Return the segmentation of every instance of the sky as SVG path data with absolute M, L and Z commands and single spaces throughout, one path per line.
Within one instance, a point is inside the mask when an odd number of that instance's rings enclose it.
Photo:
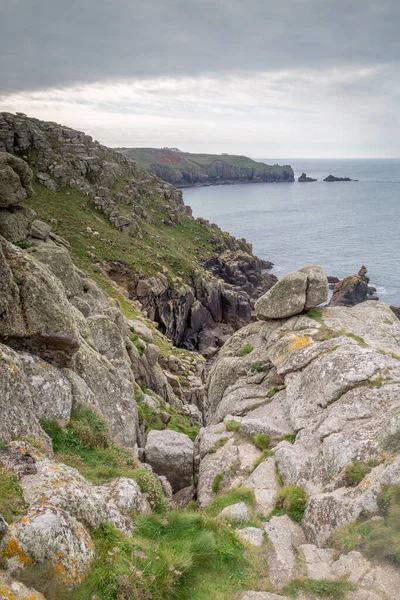
M 80 129 L 109 146 L 142 147 L 176 147 L 188 152 L 237 153 L 253 157 L 376 158 L 400 158 L 400 120 L 398 116 L 400 101 L 400 0 L 147 0 L 0 0 L 0 111 L 17 112 Z

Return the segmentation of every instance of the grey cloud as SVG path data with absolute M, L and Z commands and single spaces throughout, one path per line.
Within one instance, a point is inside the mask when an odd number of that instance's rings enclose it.
M 83 83 L 154 77 L 276 70 L 307 68 L 320 69 L 355 65 L 396 64 L 400 55 L 400 38 L 398 31 L 400 4 L 397 0 L 219 0 L 2 0 L 0 4 L 0 95 L 17 91 L 62 87 Z

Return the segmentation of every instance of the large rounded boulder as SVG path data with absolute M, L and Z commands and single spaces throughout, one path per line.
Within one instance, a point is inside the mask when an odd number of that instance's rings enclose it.
M 174 493 L 190 485 L 193 474 L 194 456 L 194 445 L 191 439 L 186 435 L 178 432 L 167 430 L 160 431 L 156 430 L 151 430 L 148 435 L 145 451 L 146 461 L 158 475 L 167 477 L 172 487 Z
M 256 314 L 257 318 L 262 320 L 287 318 L 315 307 L 326 302 L 328 298 L 328 284 L 326 276 L 322 269 L 315 265 L 309 265 L 300 270 L 285 276 L 276 283 L 268 292 L 258 299 L 255 305 Z

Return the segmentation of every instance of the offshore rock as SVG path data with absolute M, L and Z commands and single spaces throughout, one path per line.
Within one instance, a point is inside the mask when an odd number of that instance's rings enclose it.
M 298 177 L 298 182 L 314 182 L 318 180 L 310 177 L 307 177 L 306 173 L 303 172 L 301 176 Z
M 335 285 L 332 297 L 329 304 L 331 306 L 353 306 L 359 303 L 366 301 L 368 296 L 368 290 L 369 278 L 367 275 L 367 269 L 363 265 L 358 273 L 347 277 Z

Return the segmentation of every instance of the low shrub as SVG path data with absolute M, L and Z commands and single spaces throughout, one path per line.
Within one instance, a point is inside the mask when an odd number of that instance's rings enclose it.
M 275 508 L 273 512 L 274 515 L 288 514 L 292 519 L 300 523 L 306 508 L 307 499 L 306 494 L 303 488 L 294 486 L 287 486 L 289 487 L 284 487 L 279 490 L 275 502 Z
M 344 481 L 347 486 L 355 486 L 359 484 L 370 471 L 371 471 L 372 467 L 366 463 L 356 460 L 350 465 L 345 469 L 344 476 Z
M 28 506 L 24 499 L 22 489 L 18 483 L 16 476 L 12 473 L 0 467 L 0 513 L 8 523 L 15 521 L 24 511 Z
M 146 494 L 151 508 L 156 512 L 165 512 L 168 508 L 168 503 L 164 496 L 164 495 L 161 483 L 157 476 L 147 469 L 138 469 L 131 472 L 130 477 L 137 482 L 142 492 Z
M 258 449 L 262 450 L 266 450 L 269 448 L 271 441 L 270 437 L 266 434 L 260 433 L 261 434 L 256 434 L 253 438 L 254 444 Z
M 225 422 L 225 427 L 228 432 L 235 432 L 239 430 L 240 426 L 240 422 L 234 420 L 230 420 L 230 421 Z
M 259 373 L 265 371 L 265 364 L 260 361 L 256 361 L 252 367 L 251 366 L 251 371 Z
M 382 518 L 377 520 L 359 520 L 344 527 L 331 538 L 330 545 L 345 553 L 355 550 L 360 551 L 372 560 L 385 561 L 396 565 L 400 565 L 400 486 L 392 486 L 383 491 L 378 497 L 377 502 L 380 509 Z

